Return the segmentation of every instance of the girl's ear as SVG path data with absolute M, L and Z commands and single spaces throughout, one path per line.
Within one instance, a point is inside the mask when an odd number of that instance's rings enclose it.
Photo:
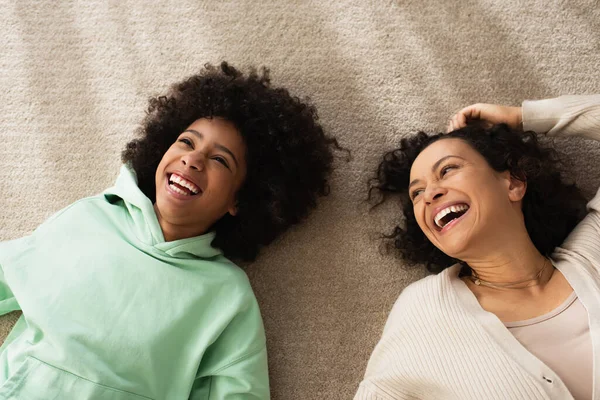
M 237 200 L 234 200 L 233 204 L 229 207 L 228 212 L 231 216 L 236 216 L 236 215 L 238 212 L 238 204 Z

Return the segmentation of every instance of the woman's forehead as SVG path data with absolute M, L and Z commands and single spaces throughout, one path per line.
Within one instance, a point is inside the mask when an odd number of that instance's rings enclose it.
M 430 172 L 437 162 L 442 159 L 449 156 L 457 156 L 466 159 L 472 159 L 473 157 L 477 157 L 478 153 L 468 143 L 461 139 L 455 138 L 449 138 L 445 139 L 440 139 L 426 147 L 416 158 L 411 167 L 410 175 L 411 180 L 419 177 L 425 175 Z

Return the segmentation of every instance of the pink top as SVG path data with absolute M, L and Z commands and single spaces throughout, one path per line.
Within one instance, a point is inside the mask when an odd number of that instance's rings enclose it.
M 549 313 L 529 320 L 505 323 L 505 325 L 518 341 L 530 352 L 552 369 L 563 381 L 576 400 L 592 400 L 593 378 L 592 345 L 588 320 L 588 313 L 574 291 L 565 302 L 557 308 Z

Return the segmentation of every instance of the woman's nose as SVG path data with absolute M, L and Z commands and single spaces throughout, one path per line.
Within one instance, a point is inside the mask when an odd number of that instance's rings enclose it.
M 425 200 L 427 205 L 431 204 L 435 201 L 438 200 L 446 194 L 447 190 L 442 187 L 438 186 L 434 186 L 434 187 L 427 188 L 426 192 L 425 193 Z

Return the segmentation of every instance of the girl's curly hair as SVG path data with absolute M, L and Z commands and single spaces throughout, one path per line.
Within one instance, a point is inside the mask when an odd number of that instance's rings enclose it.
M 439 140 L 458 138 L 465 141 L 483 156 L 491 167 L 498 172 L 509 171 L 513 177 L 527 182 L 527 190 L 522 202 L 522 210 L 527 231 L 538 251 L 548 257 L 555 247 L 561 244 L 573 228 L 585 215 L 586 200 L 579 189 L 573 184 L 567 184 L 562 180 L 559 168 L 561 161 L 556 151 L 539 143 L 535 132 L 522 132 L 509 128 L 505 123 L 486 128 L 479 123 L 445 134 L 440 133 L 432 135 L 420 132 L 412 137 L 401 139 L 399 148 L 386 153 L 377 170 L 376 176 L 369 182 L 369 199 L 372 199 L 374 190 L 382 195 L 376 206 L 385 201 L 388 194 L 393 193 L 399 194 L 405 220 L 405 227 L 396 226 L 391 234 L 383 236 L 399 250 L 402 257 L 411 264 L 424 264 L 430 272 L 438 273 L 460 260 L 453 259 L 434 246 L 427 238 L 417 223 L 409 196 L 408 187 L 411 166 L 419 154 L 429 145 Z
M 327 136 L 318 122 L 317 110 L 307 102 L 291 96 L 287 89 L 271 87 L 268 69 L 263 67 L 258 73 L 254 68 L 246 75 L 224 62 L 217 67 L 207 64 L 200 73 L 172 86 L 167 95 L 150 99 L 146 117 L 138 131 L 140 138 L 130 141 L 121 155 L 123 162 L 129 163 L 136 172 L 140 189 L 151 201 L 155 201 L 155 171 L 163 155 L 181 133 L 195 121 L 201 118 L 222 118 L 234 124 L 242 136 L 247 148 L 247 173 L 245 181 L 237 194 L 238 212 L 235 217 L 227 214 L 213 226 L 216 236 L 211 245 L 221 249 L 228 258 L 250 261 L 255 259 L 261 246 L 267 245 L 290 226 L 299 222 L 316 206 L 317 198 L 328 194 L 329 188 L 327 179 L 333 164 L 333 148 L 340 148 L 335 138 Z

